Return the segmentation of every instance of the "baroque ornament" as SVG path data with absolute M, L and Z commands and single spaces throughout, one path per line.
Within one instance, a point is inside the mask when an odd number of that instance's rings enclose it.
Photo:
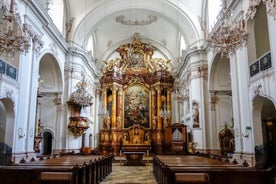
M 276 1 L 274 0 L 250 0 L 249 5 L 249 7 L 247 11 L 246 17 L 252 19 L 254 18 L 257 11 L 257 6 L 261 4 L 264 4 L 266 7 L 267 14 L 274 17 L 274 20 L 276 20 Z
M 166 60 L 162 58 L 152 58 L 152 57 L 154 53 L 155 49 L 151 44 L 147 43 L 142 43 L 140 38 L 139 35 L 135 35 L 134 34 L 132 43 L 130 44 L 121 45 L 116 51 L 120 54 L 120 58 L 116 58 L 116 59 L 108 61 L 102 61 L 105 65 L 104 70 L 103 68 L 103 73 L 111 72 L 115 71 L 116 72 L 125 72 L 126 70 L 130 70 L 136 72 L 142 71 L 143 70 L 147 68 L 151 74 L 152 73 L 158 71 L 166 71 L 170 70 L 169 64 L 172 60 Z
M 118 16 L 116 18 L 116 22 L 118 22 L 124 25 L 148 25 L 156 21 L 157 21 L 157 16 L 148 15 L 148 20 L 137 20 L 137 19 L 133 21 L 131 20 L 125 20 L 125 16 L 123 15 Z

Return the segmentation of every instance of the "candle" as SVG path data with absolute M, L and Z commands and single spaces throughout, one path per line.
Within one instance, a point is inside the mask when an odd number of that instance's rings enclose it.
M 120 150 L 120 157 L 122 154 L 122 150 Z

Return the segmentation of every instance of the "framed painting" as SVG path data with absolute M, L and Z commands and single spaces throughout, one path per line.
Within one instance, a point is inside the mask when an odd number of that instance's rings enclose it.
M 0 58 L 0 73 L 5 73 L 6 63 L 2 60 Z
M 256 62 L 250 65 L 250 75 L 251 77 L 258 73 L 259 73 L 259 60 L 256 61 Z
M 146 128 L 150 128 L 150 108 L 149 104 L 150 100 L 149 99 L 150 97 L 149 92 L 146 87 L 145 87 L 141 85 L 133 85 L 125 89 L 124 94 L 124 128 L 129 128 L 133 126 L 134 125 L 138 124 L 142 127 Z
M 270 52 L 268 53 L 261 58 L 260 61 L 260 70 L 263 71 L 267 69 L 272 67 L 271 59 L 271 55 Z
M 9 64 L 7 64 L 6 71 L 6 75 L 10 77 L 15 80 L 17 79 L 17 69 L 13 66 Z

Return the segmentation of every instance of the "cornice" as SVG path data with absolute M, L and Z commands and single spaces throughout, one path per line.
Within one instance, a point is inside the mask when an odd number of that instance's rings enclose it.
M 75 47 L 69 47 L 68 50 L 68 54 L 72 55 L 73 56 L 77 56 L 83 59 L 81 60 L 84 61 L 85 65 L 89 70 L 90 68 L 91 73 L 95 79 L 98 79 L 102 77 L 102 73 L 100 72 L 99 71 L 99 70 L 95 68 L 95 65 L 93 65 L 91 60 L 88 57 L 87 53 L 82 49 Z
M 178 69 L 174 74 L 175 77 L 177 77 L 181 76 L 183 72 L 190 62 L 189 63 L 189 58 L 194 55 L 199 55 L 205 53 L 206 53 L 207 44 L 206 46 L 198 47 L 196 47 L 196 46 L 189 49 L 185 50 L 185 52 L 183 52 L 181 62 L 179 65 Z

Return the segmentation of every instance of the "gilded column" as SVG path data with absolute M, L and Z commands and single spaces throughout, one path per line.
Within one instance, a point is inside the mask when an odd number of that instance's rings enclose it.
M 152 117 L 156 116 L 156 99 L 155 95 L 156 95 L 155 89 L 152 89 L 151 94 L 151 115 Z
M 171 100 L 172 90 L 173 89 L 169 88 L 167 90 L 167 111 L 171 113 Z M 171 114 L 170 116 L 167 121 L 168 121 L 168 125 L 171 125 Z
M 117 119 L 121 120 L 120 121 L 120 123 L 117 122 L 117 125 L 119 129 L 123 127 L 120 127 L 123 125 L 121 124 L 122 120 L 123 110 L 122 112 L 123 108 L 122 110 L 123 106 L 123 91 L 121 87 L 118 92 L 118 98 L 117 102 L 118 100 L 117 104 L 118 102 L 117 107 Z
M 112 106 L 111 121 L 111 128 L 115 128 L 116 126 L 116 109 L 117 93 L 117 89 L 114 87 L 113 86 L 112 93 Z
M 106 110 L 107 110 L 107 91 L 105 87 L 103 90 L 102 96 L 103 102 L 103 109 Z
M 159 86 L 157 89 L 157 115 L 158 117 L 157 128 L 161 129 L 162 127 L 162 120 L 160 116 L 161 106 L 161 90 Z

